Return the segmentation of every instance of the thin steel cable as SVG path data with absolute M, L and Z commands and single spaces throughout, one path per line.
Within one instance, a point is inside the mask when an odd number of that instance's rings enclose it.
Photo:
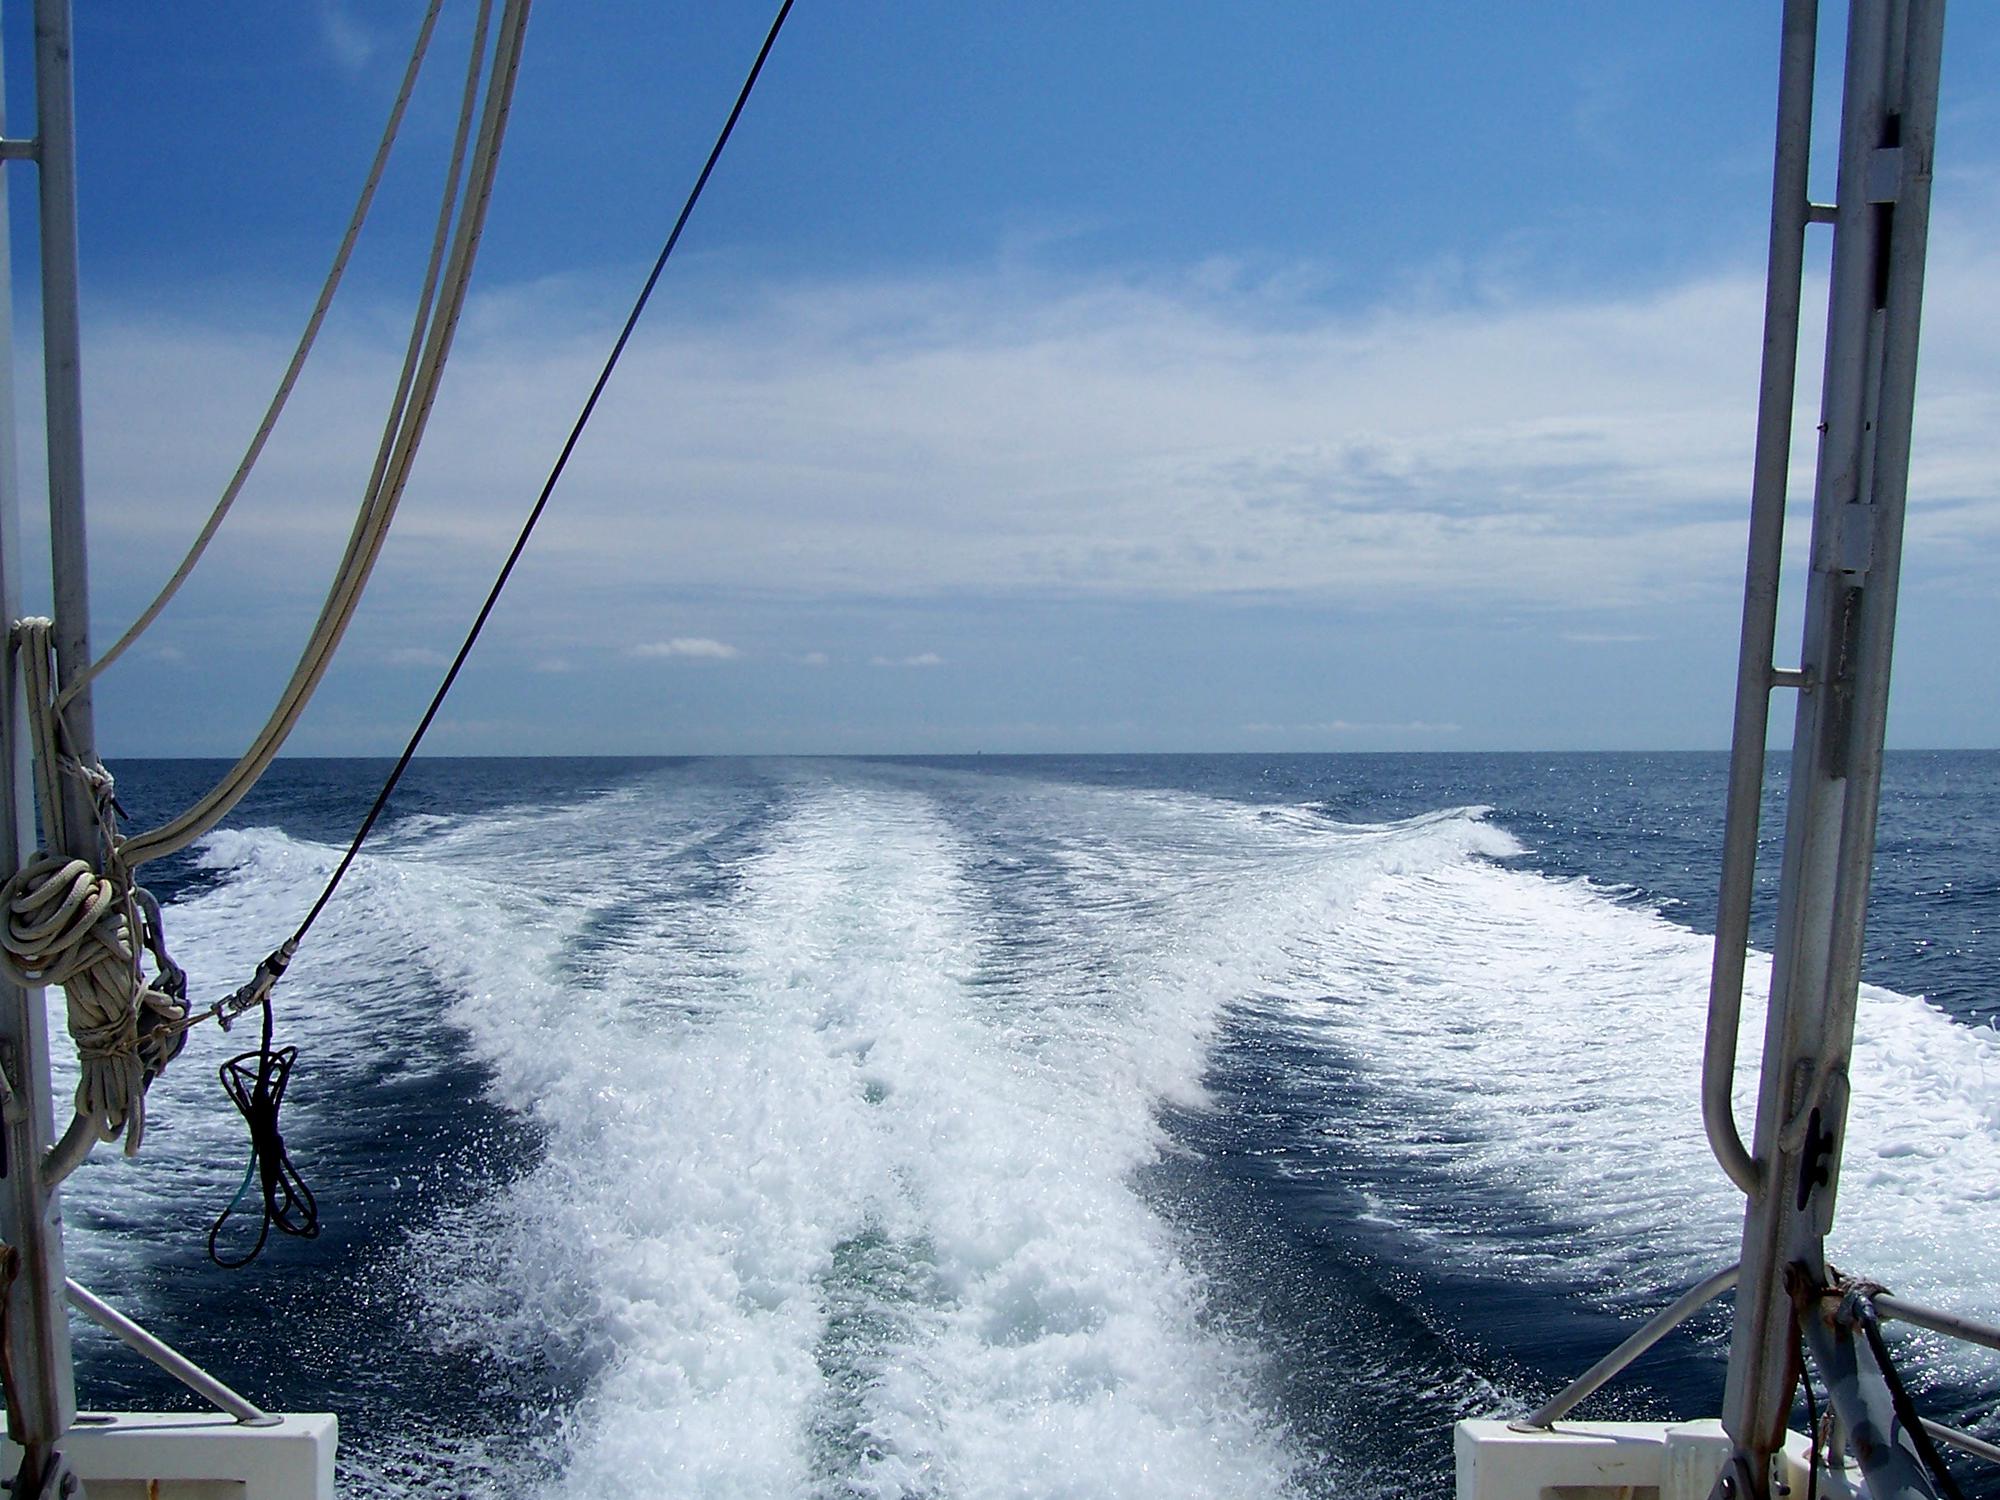
M 463 667 L 531 537 L 623 353 L 737 123 L 791 9 L 794 0 L 783 1 L 730 112 L 646 280 L 507 557 L 436 692 L 342 858 L 304 920 L 281 951 L 288 960 L 331 899 L 383 811 Z
M 431 41 L 444 0 L 431 0 L 369 171 L 329 271 L 290 362 L 239 465 L 185 557 L 160 592 L 122 636 L 64 690 L 55 705 L 59 712 L 126 652 L 155 621 L 194 570 L 237 499 L 281 415 L 317 339 L 375 197 Z

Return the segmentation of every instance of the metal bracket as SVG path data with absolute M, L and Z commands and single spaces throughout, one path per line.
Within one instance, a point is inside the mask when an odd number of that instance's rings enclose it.
M 1879 147 L 1871 153 L 1866 164 L 1865 185 L 1866 202 L 1874 203 L 1895 203 L 1900 195 L 1903 159 L 1902 147 Z
M 76 1114 L 62 1136 L 45 1154 L 40 1165 L 44 1190 L 52 1191 L 70 1176 L 92 1152 L 101 1135 L 102 1117 Z
M 1884 1374 L 1876 1368 L 1872 1356 L 1863 1358 L 1856 1334 L 1862 1320 L 1876 1316 L 1863 1284 L 1841 1282 L 1833 1272 L 1834 1286 L 1819 1285 L 1803 1265 L 1795 1265 L 1787 1271 L 1787 1281 L 1805 1346 L 1848 1436 L 1848 1442 L 1865 1475 L 1869 1493 L 1884 1500 L 1937 1500 L 1937 1493 L 1916 1454 L 1899 1440 L 1900 1428 Z
M 1873 564 L 1879 513 L 1876 506 L 1855 501 L 1850 501 L 1840 507 L 1836 541 L 1837 565 L 1841 572 L 1858 577 L 1867 573 Z
M 60 1450 L 49 1454 L 45 1467 L 39 1477 L 30 1475 L 30 1466 L 34 1461 L 34 1454 L 24 1454 L 20 1470 L 5 1486 L 10 1493 L 10 1500 L 83 1500 L 84 1488 L 80 1477 Z
M 1750 1500 L 1757 1495 L 1769 1493 L 1769 1485 L 1759 1483 L 1752 1467 L 1747 1463 L 1740 1448 L 1725 1463 L 1710 1492 L 1710 1500 Z
M 0 137 L 0 161 L 11 160 L 39 160 L 41 149 L 39 140 Z

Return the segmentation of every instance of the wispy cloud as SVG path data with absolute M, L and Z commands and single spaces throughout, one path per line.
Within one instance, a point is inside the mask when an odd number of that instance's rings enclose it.
M 664 641 L 639 643 L 629 648 L 629 655 L 643 659 L 660 659 L 679 658 L 705 660 L 732 660 L 741 657 L 742 653 L 737 647 L 714 639 L 703 637 L 677 637 Z
M 1308 300 L 1167 281 L 1029 282 L 1006 275 L 791 288 L 723 322 L 686 323 L 634 355 L 562 494 L 558 568 L 589 582 L 862 597 L 960 593 L 1172 598 L 1239 596 L 1582 608 L 1679 602 L 1711 580 L 1718 595 L 1737 587 L 1761 306 L 1761 274 L 1751 267 L 1619 299 L 1565 298 L 1330 312 Z M 1967 291 L 1971 322 L 1936 320 L 1926 352 L 1925 425 L 1916 482 L 1932 501 L 1921 524 L 1959 536 L 2000 534 L 2000 404 L 1974 370 L 1995 317 L 1979 277 L 2000 270 L 2000 257 L 1945 251 L 1932 278 L 1940 301 Z M 466 349 L 438 424 L 432 484 L 470 495 L 518 489 L 552 445 L 544 393 L 576 384 L 588 361 L 524 317 Z M 498 522 L 487 506 L 413 507 L 411 532 L 438 540 Z M 1811 420 L 1798 423 L 1799 491 L 1809 489 Z M 766 412 L 753 433 L 731 415 Z
M 350 75 L 359 73 L 367 68 L 376 51 L 376 42 L 368 31 L 340 0 L 320 0 L 317 7 L 322 37 L 330 55 L 339 68 Z
M 926 651 L 921 653 L 896 657 L 877 655 L 870 658 L 870 665 L 876 667 L 919 668 L 930 668 L 944 665 L 944 658 L 935 652 Z
M 1450 736 L 1462 733 L 1462 726 L 1457 723 L 1414 720 L 1406 721 L 1366 722 L 1336 719 L 1327 721 L 1290 724 L 1259 722 L 1242 725 L 1242 732 L 1251 735 L 1289 734 L 1364 735 L 1420 736 Z
M 1515 293 L 1338 309 L 1304 276 L 1262 283 L 1214 274 L 1067 277 L 1006 267 L 935 276 L 787 285 L 656 329 L 612 385 L 507 605 L 511 619 L 536 622 L 522 659 L 590 660 L 608 636 L 644 658 L 729 661 L 745 652 L 713 636 L 652 637 L 661 599 L 827 601 L 843 610 L 978 599 L 1401 606 L 1459 619 L 1563 613 L 1561 628 L 1606 642 L 1639 610 L 1671 635 L 1680 611 L 1728 612 L 1740 588 L 1762 269 L 1743 265 L 1630 295 Z M 468 617 L 511 533 L 532 492 L 567 419 L 547 393 L 586 386 L 602 350 L 526 297 L 503 292 L 475 308 L 364 619 L 438 626 Z M 216 433 L 249 432 L 287 351 L 285 334 L 234 325 L 227 310 L 202 327 L 133 310 L 99 316 L 87 362 L 92 409 L 122 414 L 95 434 L 93 525 L 106 542 L 103 587 L 115 598 L 150 594 L 152 562 L 194 530 L 234 457 Z M 1910 564 L 1965 590 L 2000 547 L 2000 398 L 1989 377 L 2000 334 L 2000 204 L 1935 222 L 1927 323 L 1910 530 Z M 279 635 L 303 635 L 315 602 L 289 579 L 323 577 L 342 545 L 397 351 L 357 319 L 334 329 L 186 606 L 232 575 L 274 581 L 239 605 L 284 613 Z M 1794 493 L 1808 495 L 1817 353 L 1803 349 Z

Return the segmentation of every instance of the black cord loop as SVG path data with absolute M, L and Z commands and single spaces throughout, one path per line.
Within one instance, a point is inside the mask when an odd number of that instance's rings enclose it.
M 237 1269 L 247 1265 L 263 1251 L 272 1227 L 287 1235 L 310 1240 L 320 1233 L 316 1199 L 287 1155 L 277 1124 L 284 1094 L 299 1051 L 294 1046 L 272 1049 L 273 1019 L 268 993 L 263 1003 L 261 1044 L 256 1051 L 243 1053 L 223 1063 L 218 1071 L 224 1088 L 244 1118 L 250 1132 L 251 1158 L 241 1186 L 210 1229 L 207 1242 L 209 1256 L 220 1268 Z M 223 1229 L 241 1205 L 254 1177 L 259 1181 L 262 1217 L 254 1244 L 240 1257 L 228 1257 L 218 1248 Z

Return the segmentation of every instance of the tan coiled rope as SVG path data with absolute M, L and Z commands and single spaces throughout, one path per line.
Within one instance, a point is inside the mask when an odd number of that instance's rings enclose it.
M 0 891 L 0 968 L 23 987 L 61 986 L 65 994 L 67 1027 L 77 1048 L 81 1068 L 74 1109 L 105 1141 L 123 1135 L 126 1154 L 136 1154 L 144 1136 L 146 1087 L 179 1051 L 189 1011 L 177 991 L 184 983 L 159 943 L 157 925 L 145 916 L 129 868 L 118 854 L 114 836 L 113 781 L 100 765 L 82 763 L 70 751 L 53 698 L 52 621 L 31 618 L 17 625 L 14 646 L 26 695 L 37 773 L 37 798 L 45 845 Z M 70 848 L 60 792 L 62 776 L 79 778 L 90 791 L 99 861 L 47 852 Z M 140 956 L 152 951 L 157 979 L 148 978 Z

